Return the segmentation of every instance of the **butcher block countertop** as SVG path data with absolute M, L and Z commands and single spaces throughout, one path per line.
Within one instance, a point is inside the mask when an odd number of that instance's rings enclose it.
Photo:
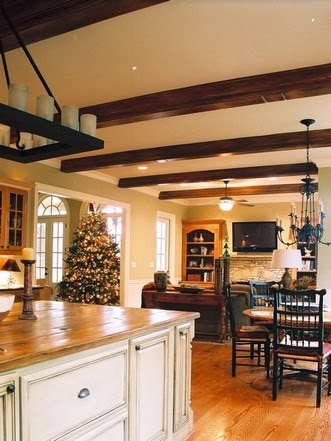
M 0 372 L 3 372 L 51 359 L 104 345 L 174 325 L 195 319 L 199 317 L 199 313 L 153 309 L 128 308 L 116 306 L 109 306 L 91 305 L 52 301 L 35 301 L 32 307 L 38 320 L 21 320 L 17 318 L 22 313 L 22 303 L 15 303 L 10 313 L 0 324 Z

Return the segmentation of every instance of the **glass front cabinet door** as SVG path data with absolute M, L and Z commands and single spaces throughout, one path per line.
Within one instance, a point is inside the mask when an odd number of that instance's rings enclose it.
M 0 186 L 0 253 L 14 254 L 20 252 L 25 245 L 26 221 L 27 195 L 27 191 Z

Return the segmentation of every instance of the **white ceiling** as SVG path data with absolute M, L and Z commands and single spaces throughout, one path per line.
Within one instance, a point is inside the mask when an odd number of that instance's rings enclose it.
M 74 104 L 80 107 L 171 89 L 229 79 L 331 63 L 331 0 L 172 0 L 165 3 L 111 19 L 31 45 L 29 49 L 60 105 Z M 316 122 L 311 130 L 331 128 L 331 95 L 316 97 L 269 103 L 158 119 L 98 129 L 97 136 L 106 141 L 103 153 L 107 153 L 194 142 L 287 132 L 306 131 L 299 121 L 304 118 L 314 118 Z M 146 171 L 137 170 L 137 166 L 120 167 L 97 171 L 108 179 L 178 172 L 305 162 L 305 151 L 300 150 L 286 153 L 255 154 L 170 162 L 163 164 L 149 164 Z M 20 49 L 6 54 L 12 82 L 28 83 L 30 90 L 30 110 L 34 111 L 35 96 L 44 92 Z M 320 166 L 330 166 L 331 148 L 314 149 L 312 145 L 311 158 Z M 221 181 L 201 184 L 189 184 L 184 189 L 224 186 Z M 182 189 L 181 185 L 164 185 L 152 188 L 154 192 Z M 231 181 L 229 186 L 261 184 L 261 180 L 253 181 Z M 277 183 L 299 182 L 301 177 L 277 179 Z M 274 195 L 278 201 L 289 200 L 290 195 Z M 263 201 L 262 197 L 248 197 L 249 202 Z M 0 99 L 5 102 L 6 98 L 2 87 Z M 189 200 L 189 204 L 201 203 L 201 200 Z M 267 185 L 271 181 L 263 180 Z

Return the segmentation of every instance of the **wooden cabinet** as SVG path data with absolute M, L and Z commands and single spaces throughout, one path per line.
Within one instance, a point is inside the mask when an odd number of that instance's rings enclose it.
M 174 412 L 173 429 L 174 433 L 178 434 L 184 431 L 184 434 L 188 435 L 193 428 L 189 424 L 192 420 L 192 412 L 190 407 L 191 399 L 191 341 L 193 337 L 193 330 L 190 323 L 185 323 L 175 327 L 175 358 L 174 363 L 175 367 L 174 384 Z
M 19 441 L 19 427 L 18 423 L 19 419 L 19 396 L 18 377 L 15 373 L 13 374 L 4 375 L 0 377 L 0 441 Z
M 296 273 L 296 280 L 305 276 L 309 277 L 315 281 L 310 284 L 310 288 L 316 285 L 317 270 L 317 247 L 315 246 L 312 250 L 310 254 L 306 254 L 305 248 L 304 246 L 300 246 L 300 248 L 302 256 L 302 264 L 303 264 L 302 268 L 297 270 Z
M 184 441 L 192 431 L 193 415 L 190 405 L 191 341 L 194 336 L 194 321 L 198 314 L 185 312 L 73 304 L 65 302 L 37 301 L 34 310 L 39 319 L 26 324 L 30 328 L 24 337 L 24 346 L 21 337 L 21 321 L 17 319 L 22 309 L 16 303 L 11 312 L 11 320 L 6 320 L 2 346 L 11 348 L 0 360 L 0 394 L 1 400 L 0 441 L 93 441 Z M 7 389 L 14 384 L 16 389 Z
M 27 204 L 27 191 L 8 187 L 0 186 L 0 254 L 19 254 L 25 245 L 26 237 L 26 222 L 27 214 L 26 216 Z
M 184 294 L 174 291 L 159 292 L 150 290 L 142 290 L 142 308 L 153 308 L 165 310 L 190 311 L 194 311 L 199 312 L 200 316 L 195 322 L 195 335 L 197 340 L 201 339 L 206 341 L 206 339 L 221 342 L 226 338 L 227 332 L 227 324 L 225 302 L 225 295 L 217 295 L 212 291 L 208 292 L 207 290 L 201 294 Z
M 171 421 L 169 417 L 170 406 L 172 398 L 171 394 L 172 388 L 172 374 L 170 354 L 170 344 L 173 348 L 173 344 L 170 340 L 172 336 L 169 329 L 160 331 L 132 339 L 130 343 L 130 376 L 131 380 L 130 389 L 130 407 L 129 411 L 130 415 L 129 440 L 134 441 L 157 440 L 166 440 L 170 438 L 171 430 Z
M 197 283 L 197 284 L 214 282 L 215 278 L 215 259 L 220 257 L 221 252 L 222 228 L 224 221 L 212 220 L 206 220 L 201 222 L 193 221 L 183 221 L 182 242 L 182 280 L 191 283 Z
M 22 420 L 22 441 L 42 441 L 50 439 L 73 440 L 81 439 L 85 432 L 89 433 L 96 428 L 96 422 L 100 423 L 99 418 L 107 416 L 108 430 L 114 430 L 114 424 L 112 424 L 112 413 L 117 418 L 120 411 L 123 418 L 115 424 L 117 436 L 110 438 L 115 441 L 125 441 L 125 437 L 127 417 L 127 373 L 128 353 L 127 344 L 122 343 L 111 348 L 105 352 L 43 369 L 39 369 L 35 372 L 21 372 Z

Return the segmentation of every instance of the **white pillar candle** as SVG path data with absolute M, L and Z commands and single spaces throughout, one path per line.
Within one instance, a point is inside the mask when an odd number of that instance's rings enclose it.
M 48 142 L 47 138 L 37 135 L 33 134 L 33 147 L 35 147 L 44 146 L 48 144 Z
M 0 145 L 5 146 L 9 146 L 10 144 L 10 127 L 2 124 L 0 124 Z
M 61 110 L 61 124 L 67 127 L 77 130 L 79 130 L 79 111 L 78 107 L 69 105 L 65 105 Z
M 28 88 L 26 85 L 22 84 L 15 84 L 11 83 L 9 86 L 9 93 L 8 102 L 9 106 L 10 106 L 23 111 L 27 111 L 28 97 Z
M 19 145 L 23 147 L 24 146 L 25 146 L 25 150 L 32 148 L 33 144 L 32 143 L 32 134 L 28 132 L 20 132 L 20 140 Z
M 35 250 L 32 248 L 23 248 L 22 253 L 22 260 L 35 260 Z
M 44 118 L 48 120 L 53 121 L 54 117 L 54 98 L 50 96 L 44 96 L 46 95 L 42 96 L 38 96 L 37 98 L 36 105 L 36 115 L 40 117 Z
M 90 114 L 82 114 L 80 118 L 80 130 L 81 132 L 89 135 L 94 136 L 96 135 L 97 119 L 96 115 Z

